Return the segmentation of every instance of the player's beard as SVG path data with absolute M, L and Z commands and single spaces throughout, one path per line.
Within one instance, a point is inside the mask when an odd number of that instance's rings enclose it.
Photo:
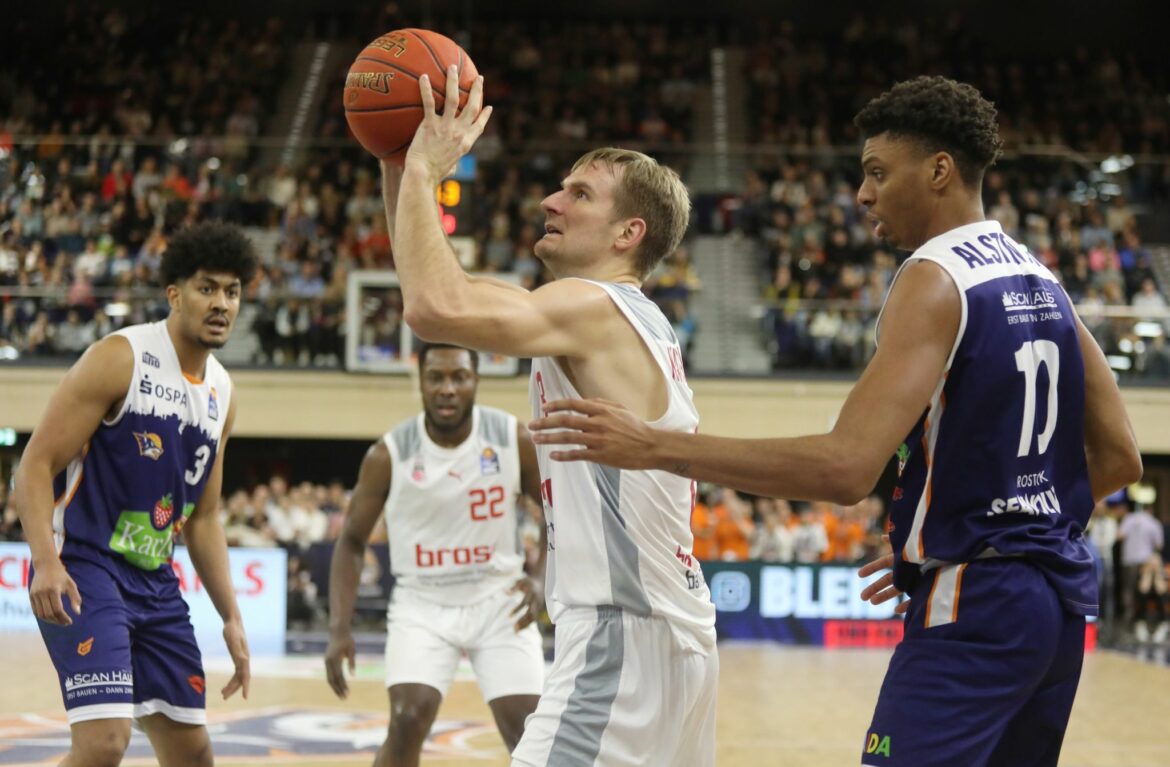
M 466 425 L 471 416 L 472 410 L 471 405 L 462 406 L 457 404 L 453 406 L 459 411 L 454 420 L 444 418 L 433 412 L 438 406 L 428 406 L 426 413 L 426 420 L 431 429 L 439 433 L 450 434 L 457 432 Z

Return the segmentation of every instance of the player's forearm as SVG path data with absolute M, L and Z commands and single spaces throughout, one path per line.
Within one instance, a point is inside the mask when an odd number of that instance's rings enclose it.
M 364 562 L 364 545 L 359 546 L 342 536 L 335 545 L 331 561 L 329 587 L 329 626 L 331 632 L 348 632 L 355 607 L 357 591 L 360 583 L 360 575 Z
M 428 323 L 441 318 L 443 312 L 459 305 L 459 292 L 467 283 L 467 277 L 458 263 L 443 231 L 433 191 L 436 181 L 422 163 L 407 163 L 399 193 L 396 226 L 395 266 L 400 279 L 407 322 L 417 331 Z
M 827 499 L 850 505 L 872 489 L 870 478 L 855 466 L 856 456 L 849 460 L 830 435 L 785 439 L 736 439 L 678 432 L 660 432 L 652 451 L 653 466 L 657 469 L 759 495 L 797 500 Z
M 51 474 L 47 466 L 41 465 L 32 458 L 28 458 L 20 464 L 16 477 L 13 500 L 27 542 L 30 548 L 33 567 L 43 567 L 44 563 L 58 556 L 52 525 L 54 502 Z
M 215 608 L 225 623 L 241 619 L 233 585 L 231 578 L 228 549 L 225 534 L 217 519 L 211 515 L 204 516 L 197 512 L 188 519 L 183 529 L 184 538 L 194 567 Z

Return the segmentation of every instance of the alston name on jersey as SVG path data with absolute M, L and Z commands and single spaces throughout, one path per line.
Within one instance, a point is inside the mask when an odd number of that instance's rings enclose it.
M 1030 263 L 1039 264 L 1037 260 L 1028 253 L 1019 251 L 1003 233 L 995 232 L 981 235 L 977 239 L 979 244 L 983 246 L 983 251 L 971 241 L 965 241 L 960 245 L 953 246 L 951 250 L 965 261 L 971 269 L 994 265 L 1011 263 L 1020 264 Z

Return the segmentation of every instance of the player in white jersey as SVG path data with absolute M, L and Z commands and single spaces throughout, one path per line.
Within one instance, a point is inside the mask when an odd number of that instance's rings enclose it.
M 693 431 L 699 422 L 685 378 L 678 341 L 665 317 L 639 290 L 648 272 L 680 244 L 689 220 L 690 196 L 678 175 L 642 153 L 608 147 L 581 157 L 558 189 L 543 201 L 546 231 L 534 250 L 557 280 L 534 291 L 464 274 L 445 239 L 433 197 L 435 185 L 482 132 L 491 110 L 482 106 L 482 79 L 477 80 L 461 113 L 436 114 L 428 80 L 419 86 L 425 114 L 402 169 L 384 163 L 384 191 L 408 325 L 425 338 L 534 360 L 531 397 L 536 415 L 548 399 L 569 393 L 620 401 L 648 422 L 673 430 Z M 692 483 L 662 472 L 623 472 L 595 465 L 555 466 L 539 451 L 549 547 L 546 597 L 557 628 L 554 663 L 540 701 L 513 756 L 513 765 L 656 765 L 678 767 L 713 764 L 715 700 L 718 672 L 713 605 L 700 568 L 692 553 Z M 454 70 L 448 74 L 447 104 L 458 100 Z
M 165 321 L 125 328 L 92 345 L 56 389 L 25 450 L 16 479 L 16 503 L 30 547 L 34 572 L 30 585 L 30 601 L 60 681 L 72 736 L 65 765 L 120 765 L 135 720 L 150 739 L 161 767 L 206 767 L 214 763 L 205 715 L 206 684 L 200 652 L 170 559 L 180 530 L 201 581 L 224 622 L 223 636 L 236 670 L 222 692 L 225 698 L 240 689 L 247 698 L 250 678 L 248 649 L 229 570 L 227 546 L 218 515 L 225 446 L 236 411 L 230 378 L 210 352 L 225 345 L 239 310 L 242 291 L 257 270 L 253 247 L 236 227 L 206 222 L 174 235 L 163 258 L 161 272 L 171 310 Z
M 375 760 L 376 767 L 414 767 L 463 652 L 467 654 L 509 751 L 514 748 L 539 697 L 544 669 L 542 641 L 534 621 L 540 608 L 537 590 L 525 573 L 515 508 L 522 491 L 535 501 L 540 493 L 535 451 L 526 429 L 505 411 L 476 405 L 477 354 L 462 348 L 427 344 L 419 352 L 420 387 L 425 411 L 394 428 L 371 446 L 364 459 L 342 533 L 334 550 L 330 582 L 330 640 L 325 659 L 328 682 L 339 697 L 347 696 L 343 660 L 353 669 L 355 648 L 350 627 L 363 556 L 374 524 L 384 512 L 395 584 L 388 611 L 386 674 L 391 713 L 388 735 Z

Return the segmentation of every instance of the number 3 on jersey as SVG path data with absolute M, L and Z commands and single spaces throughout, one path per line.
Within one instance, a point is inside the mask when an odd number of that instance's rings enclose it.
M 470 516 L 473 521 L 486 521 L 492 518 L 496 518 L 504 516 L 504 510 L 501 506 L 506 497 L 503 486 L 495 485 L 486 490 L 479 488 L 474 488 L 469 491 L 470 507 Z
M 185 473 L 185 479 L 188 484 L 194 486 L 199 482 L 205 472 L 206 466 L 211 454 L 210 447 L 206 445 L 202 445 L 195 451 L 195 463 L 194 467 Z
M 1018 371 L 1025 375 L 1025 395 L 1020 437 L 1017 456 L 1022 458 L 1030 454 L 1036 427 L 1037 387 L 1040 365 L 1046 365 L 1048 370 L 1047 411 L 1044 428 L 1037 440 L 1038 455 L 1045 453 L 1054 434 L 1057 422 L 1058 396 L 1057 387 L 1060 369 L 1059 348 L 1056 343 L 1048 340 L 1037 340 L 1025 343 L 1014 353 Z

